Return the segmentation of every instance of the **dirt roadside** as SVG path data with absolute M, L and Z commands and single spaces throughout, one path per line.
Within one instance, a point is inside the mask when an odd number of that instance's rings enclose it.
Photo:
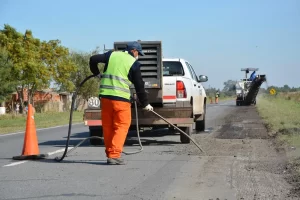
M 228 115 L 215 123 L 220 124 L 218 129 L 208 134 L 197 134 L 193 136 L 200 145 L 205 149 L 208 159 L 204 167 L 200 170 L 199 175 L 203 182 L 207 182 L 211 181 L 210 177 L 205 175 L 209 171 L 206 169 L 215 169 L 214 172 L 229 171 L 226 177 L 227 181 L 236 192 L 236 199 L 246 200 L 247 199 L 281 199 L 300 199 L 299 180 L 293 171 L 291 166 L 288 162 L 285 150 L 274 138 L 270 137 L 267 130 L 257 112 L 255 106 L 243 107 L 238 107 L 232 106 L 231 111 Z M 199 150 L 192 145 L 185 145 L 176 153 L 180 154 L 199 155 Z

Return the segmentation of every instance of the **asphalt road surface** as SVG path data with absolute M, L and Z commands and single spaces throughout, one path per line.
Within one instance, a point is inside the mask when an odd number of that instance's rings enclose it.
M 0 136 L 0 200 L 40 199 L 44 200 L 63 199 L 86 199 L 100 199 L 111 200 L 115 199 L 138 200 L 154 199 L 207 200 L 226 200 L 299 199 L 290 192 L 294 188 L 286 180 L 284 170 L 286 159 L 284 152 L 276 148 L 256 112 L 255 107 L 236 107 L 232 101 L 218 104 L 208 105 L 206 120 L 206 131 L 192 135 L 195 139 L 207 153 L 206 156 L 192 144 L 180 144 L 179 133 L 170 133 L 165 130 L 157 130 L 143 135 L 144 151 L 139 154 L 124 156 L 127 162 L 124 166 L 107 166 L 103 146 L 97 147 L 89 146 L 88 142 L 78 148 L 60 163 L 53 160 L 57 156 L 61 156 L 66 140 L 67 126 L 38 130 L 39 149 L 41 153 L 51 153 L 47 159 L 36 161 L 16 161 L 11 158 L 21 154 L 24 134 L 15 134 Z M 80 124 L 73 126 L 70 146 L 75 145 L 88 136 L 88 128 Z M 126 145 L 124 150 L 129 151 L 138 150 L 137 145 Z

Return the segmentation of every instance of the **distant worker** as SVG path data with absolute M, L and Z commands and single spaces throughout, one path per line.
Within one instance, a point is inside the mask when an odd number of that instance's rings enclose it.
M 215 95 L 215 103 L 218 104 L 218 101 L 220 94 L 218 89 Z
M 107 164 L 114 165 L 124 165 L 125 163 L 121 156 L 126 138 L 131 122 L 131 99 L 130 86 L 133 82 L 137 95 L 138 99 L 144 110 L 150 111 L 154 108 L 149 104 L 147 95 L 144 86 L 144 82 L 141 75 L 140 64 L 137 60 L 139 55 L 143 56 L 145 55 L 142 51 L 141 43 L 136 42 L 129 42 L 125 50 L 123 51 L 109 51 L 103 54 L 94 55 L 90 57 L 90 69 L 93 74 L 101 76 L 99 98 L 101 98 L 101 108 L 103 133 L 105 146 L 105 150 L 107 158 Z M 100 63 L 105 63 L 103 74 L 100 73 L 97 64 Z
M 213 104 L 213 95 L 211 93 L 209 94 L 210 104 Z
M 250 75 L 250 79 L 248 80 L 252 81 L 255 80 L 256 76 L 256 71 L 252 71 L 254 72 Z

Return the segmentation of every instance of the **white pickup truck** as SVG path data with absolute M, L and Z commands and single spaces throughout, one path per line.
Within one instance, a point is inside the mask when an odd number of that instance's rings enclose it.
M 149 60 L 150 56 L 150 52 L 147 58 L 147 51 L 145 51 L 146 56 L 143 56 L 146 61 L 141 60 L 140 62 L 146 66 L 145 68 L 141 67 L 142 75 L 145 82 L 146 91 L 149 91 L 149 100 L 155 111 L 167 120 L 178 127 L 189 135 L 191 135 L 193 130 L 193 124 L 197 132 L 198 131 L 204 131 L 205 127 L 206 101 L 206 93 L 201 83 L 208 80 L 207 76 L 202 75 L 197 76 L 191 64 L 187 60 L 180 58 L 161 58 L 160 63 L 158 61 L 152 62 L 161 68 L 162 79 L 151 79 L 150 75 L 154 74 L 149 72 L 150 67 L 146 64 L 151 63 Z M 102 133 L 101 106 L 99 107 L 85 109 L 84 120 L 86 126 L 89 126 L 91 136 L 101 136 Z M 147 127 L 157 128 L 158 127 L 168 127 L 172 129 L 173 127 L 168 125 L 165 121 L 157 117 L 154 113 L 145 111 L 139 107 L 138 110 L 138 121 L 140 129 Z M 135 108 L 132 105 L 132 117 L 131 128 L 135 130 L 136 124 Z M 180 133 L 180 141 L 183 143 L 190 143 L 190 139 L 183 134 Z M 89 143 L 96 145 L 101 140 L 95 140 L 91 139 Z M 155 88 L 158 84 L 162 84 L 160 88 Z
M 205 82 L 209 79 L 206 76 L 202 75 L 198 77 L 195 72 L 191 64 L 186 60 L 180 58 L 176 59 L 172 59 L 164 58 L 163 61 L 163 102 L 165 106 L 177 104 L 182 105 L 187 105 L 192 107 L 192 116 L 195 122 L 195 129 L 198 131 L 204 131 L 205 127 L 206 98 L 206 93 L 204 88 L 200 82 Z

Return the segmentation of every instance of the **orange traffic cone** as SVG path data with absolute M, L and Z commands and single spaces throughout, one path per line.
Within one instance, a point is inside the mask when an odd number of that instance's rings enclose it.
M 24 142 L 23 146 L 22 155 L 13 157 L 14 160 L 18 160 L 35 159 L 42 159 L 47 157 L 47 155 L 45 154 L 40 154 L 39 151 L 38 142 L 35 124 L 34 120 L 33 109 L 31 104 L 28 104 L 28 110 L 26 126 L 26 130 L 24 138 Z

